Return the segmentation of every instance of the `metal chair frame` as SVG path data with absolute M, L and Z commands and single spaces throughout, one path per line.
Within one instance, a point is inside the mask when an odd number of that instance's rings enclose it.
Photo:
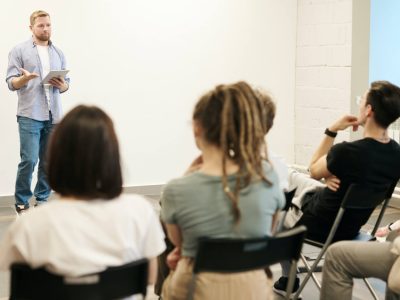
M 373 240 L 384 214 L 386 208 L 391 198 L 394 189 L 397 183 L 397 181 L 391 185 L 385 185 L 375 186 L 371 185 L 351 184 L 347 190 L 325 243 L 321 243 L 307 238 L 303 241 L 306 243 L 321 248 L 321 250 L 311 267 L 303 254 L 299 254 L 303 262 L 307 271 L 307 275 L 301 284 L 293 299 L 298 299 L 302 290 L 303 290 L 309 279 L 312 278 L 318 289 L 321 289 L 321 285 L 314 273 L 317 271 L 318 265 L 323 256 L 330 245 L 342 220 L 344 214 L 347 209 L 373 209 L 383 202 L 383 203 L 380 213 L 372 231 L 371 234 L 360 233 L 354 240 L 361 241 L 366 241 Z M 364 281 L 375 300 L 379 299 L 371 285 L 365 277 Z

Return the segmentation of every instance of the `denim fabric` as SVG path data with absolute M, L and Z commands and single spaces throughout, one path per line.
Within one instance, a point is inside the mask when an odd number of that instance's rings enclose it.
M 17 119 L 19 127 L 20 145 L 20 156 L 21 160 L 18 166 L 18 170 L 17 174 L 15 192 L 16 205 L 25 205 L 25 207 L 29 207 L 29 200 L 32 196 L 34 194 L 38 203 L 46 201 L 50 194 L 51 190 L 48 184 L 45 169 L 45 153 L 47 141 L 53 127 L 51 117 L 49 121 L 37 121 L 29 118 L 18 116 Z M 38 178 L 33 194 L 31 188 L 32 174 L 37 163 L 39 158 L 38 173 Z

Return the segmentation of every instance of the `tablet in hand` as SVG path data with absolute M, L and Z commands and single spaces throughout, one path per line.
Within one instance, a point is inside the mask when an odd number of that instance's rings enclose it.
M 62 78 L 66 77 L 64 76 L 70 71 L 68 70 L 53 70 L 49 72 L 42 81 L 41 83 L 44 84 L 48 84 L 51 79 L 55 77 Z

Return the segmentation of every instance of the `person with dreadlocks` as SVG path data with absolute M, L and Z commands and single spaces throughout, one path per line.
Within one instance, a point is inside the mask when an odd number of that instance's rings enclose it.
M 197 249 L 197 242 L 200 237 L 221 238 L 219 237 L 242 238 L 260 237 L 271 234 L 278 211 L 284 206 L 284 198 L 277 175 L 267 158 L 264 136 L 267 131 L 267 111 L 259 94 L 243 81 L 228 85 L 220 85 L 200 98 L 194 109 L 193 118 L 193 128 L 196 144 L 202 155 L 195 160 L 186 176 L 170 181 L 164 189 L 161 202 L 162 207 L 161 216 L 166 225 L 168 236 L 177 248 L 169 255 L 168 263 L 172 271 L 164 282 L 162 294 L 162 299 L 186 299 L 190 280 L 192 275 L 193 262 Z M 271 299 L 271 286 L 264 270 L 253 271 L 231 274 L 203 273 L 198 276 L 194 299 Z

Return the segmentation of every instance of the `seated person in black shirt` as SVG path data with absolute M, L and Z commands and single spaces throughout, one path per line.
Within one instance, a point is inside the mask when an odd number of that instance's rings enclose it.
M 296 188 L 299 195 L 292 203 L 299 208 L 290 209 L 285 227 L 289 227 L 302 224 L 306 225 L 308 238 L 319 241 L 324 242 L 328 235 L 348 186 L 353 183 L 390 184 L 400 179 L 400 146 L 388 136 L 387 128 L 400 117 L 400 88 L 386 81 L 378 81 L 372 83 L 370 88 L 361 99 L 358 117 L 349 115 L 343 117 L 326 129 L 324 138 L 312 157 L 309 169 L 311 179 L 306 175 L 293 172 L 289 175 L 289 188 Z M 353 239 L 358 233 L 362 225 L 368 221 L 371 211 L 345 216 L 342 221 L 333 240 Z M 344 142 L 333 145 L 337 132 L 352 127 L 355 132 L 360 126 L 364 127 L 363 138 L 352 142 Z M 284 296 L 290 264 L 285 262 L 282 266 L 282 277 L 274 284 L 274 291 Z M 330 189 L 317 180 L 333 178 Z M 294 294 L 298 288 L 299 280 L 296 279 Z M 337 186 L 335 182 L 341 182 Z

